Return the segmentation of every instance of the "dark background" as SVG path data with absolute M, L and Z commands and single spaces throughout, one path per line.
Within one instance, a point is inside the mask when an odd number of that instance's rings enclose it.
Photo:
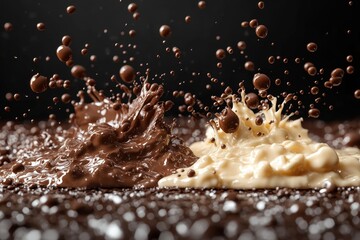
M 283 83 L 280 88 L 273 85 L 268 92 L 275 95 L 283 91 L 294 92 L 304 89 L 306 94 L 300 97 L 307 107 L 316 97 L 307 94 L 314 81 L 318 80 L 323 92 L 328 96 L 315 106 L 322 110 L 321 119 L 344 119 L 360 115 L 360 101 L 354 98 L 354 91 L 360 88 L 359 67 L 360 51 L 359 20 L 359 3 L 354 0 L 351 7 L 348 1 L 341 0 L 331 1 L 289 1 L 283 0 L 265 1 L 265 8 L 261 11 L 257 6 L 257 1 L 216 0 L 208 1 L 205 10 L 200 10 L 197 6 L 197 1 L 183 0 L 120 1 L 116 0 L 101 1 L 97 0 L 50 1 L 46 0 L 1 0 L 0 5 L 0 25 L 11 21 L 15 29 L 9 33 L 0 28 L 0 119 L 22 119 L 25 111 L 28 116 L 24 119 L 37 119 L 46 118 L 50 113 L 54 113 L 60 118 L 65 118 L 72 109 L 71 105 L 61 103 L 54 105 L 51 100 L 55 96 L 60 97 L 63 92 L 75 93 L 84 86 L 82 81 L 73 79 L 68 68 L 57 59 L 55 51 L 60 44 L 63 35 L 70 35 L 72 39 L 73 56 L 76 63 L 86 66 L 89 74 L 97 80 L 97 88 L 109 91 L 120 92 L 110 80 L 110 75 L 117 75 L 123 60 L 128 60 L 130 56 L 134 56 L 136 60 L 130 64 L 143 74 L 148 66 L 151 70 L 151 77 L 165 85 L 167 92 L 165 98 L 171 98 L 171 92 L 176 89 L 190 91 L 198 96 L 205 104 L 211 104 L 210 95 L 218 95 L 227 86 L 237 86 L 241 79 L 245 81 L 247 89 L 252 90 L 251 80 L 254 73 L 244 70 L 245 55 L 273 80 L 280 77 Z M 29 87 L 30 77 L 38 72 L 49 77 L 54 73 L 59 73 L 62 79 L 70 79 L 72 83 L 71 90 L 51 89 L 41 94 L 32 93 Z M 341 85 L 331 90 L 323 89 L 323 82 L 329 79 L 331 70 L 337 67 L 346 68 L 349 64 L 345 60 L 348 54 L 353 54 L 354 60 L 351 64 L 355 67 L 355 74 L 346 75 Z M 255 18 L 268 27 L 269 33 L 267 39 L 257 39 L 253 29 L 240 27 L 242 21 L 248 21 Z M 223 69 L 216 68 L 217 60 L 215 56 L 216 49 L 232 46 L 235 52 L 223 60 Z M 324 75 L 311 77 L 303 69 L 303 64 L 308 61 L 314 62 L 318 69 L 324 68 Z M 159 27 L 166 23 L 172 27 L 172 34 L 165 44 L 159 34 Z M 137 22 L 126 9 L 130 1 L 138 4 L 141 17 Z M 182 52 L 182 57 L 177 60 L 172 53 L 166 53 L 164 48 L 178 46 Z M 271 66 L 267 61 L 269 55 L 285 57 L 290 60 L 285 64 L 280 60 Z M 7 101 L 4 95 L 9 92 L 22 94 L 21 101 Z M 240 40 L 245 40 L 248 46 L 244 55 L 240 54 L 235 44 Z M 312 41 L 318 43 L 318 51 L 311 53 L 306 50 L 306 44 Z M 206 74 L 209 72 L 225 85 L 211 83 Z M 66 13 L 66 7 L 71 4 L 76 5 L 77 11 L 70 15 Z M 80 52 L 86 43 L 90 44 L 89 53 L 83 57 Z M 46 30 L 41 32 L 36 29 L 37 22 L 45 22 Z M 132 29 L 136 29 L 136 36 L 130 39 L 128 32 Z M 191 24 L 186 24 L 184 19 L 189 14 L 192 18 Z M 112 59 L 114 55 L 119 55 L 121 62 L 115 63 Z M 301 57 L 301 64 L 294 64 L 295 57 Z M 91 55 L 97 55 L 95 63 L 89 60 Z M 4 112 L 4 106 L 11 106 L 11 112 Z M 115 43 L 125 44 L 124 48 L 115 47 Z M 137 48 L 127 48 L 127 44 L 136 44 Z M 213 85 L 211 90 L 204 90 L 207 84 Z M 307 117 L 307 109 L 301 111 L 302 116 Z M 168 74 L 172 69 L 176 72 L 175 77 Z M 284 75 L 285 68 L 290 71 L 290 75 Z M 34 56 L 40 59 L 38 63 L 33 62 Z M 167 74 L 161 80 L 158 76 L 163 73 Z M 333 111 L 328 110 L 329 105 L 335 106 Z M 176 108 L 169 114 L 177 114 Z M 287 81 L 291 82 L 291 86 L 285 85 Z M 50 57 L 50 61 L 45 61 L 46 56 Z M 174 100 L 180 105 L 181 100 Z M 220 36 L 220 40 L 216 40 L 216 36 Z

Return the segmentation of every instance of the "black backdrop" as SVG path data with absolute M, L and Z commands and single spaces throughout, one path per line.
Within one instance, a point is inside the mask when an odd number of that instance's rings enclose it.
M 55 106 L 51 101 L 52 97 L 59 96 L 64 92 L 75 92 L 85 86 L 82 82 L 72 78 L 68 68 L 57 59 L 55 52 L 65 34 L 73 36 L 72 46 L 75 61 L 88 69 L 89 74 L 97 80 L 98 87 L 108 92 L 115 87 L 109 79 L 112 74 L 117 75 L 122 63 L 113 62 L 113 55 L 118 55 L 121 61 L 134 55 L 135 61 L 131 64 L 141 73 L 149 66 L 153 77 L 162 73 L 167 74 L 162 81 L 168 91 L 165 97 L 171 97 L 171 93 L 175 88 L 193 92 L 209 105 L 211 95 L 218 94 L 227 86 L 236 86 L 241 80 L 245 80 L 248 90 L 252 88 L 251 81 L 253 73 L 244 70 L 244 58 L 235 47 L 238 40 L 245 40 L 248 46 L 245 52 L 249 60 L 253 60 L 261 71 L 268 74 L 273 80 L 278 76 L 285 82 L 290 80 L 292 87 L 271 88 L 269 93 L 290 92 L 303 89 L 307 92 L 315 78 L 305 74 L 301 64 L 294 64 L 294 57 L 300 57 L 302 62 L 311 61 L 319 68 L 323 67 L 325 71 L 324 78 L 316 77 L 321 85 L 329 77 L 330 71 L 336 67 L 347 68 L 346 55 L 353 54 L 355 73 L 345 77 L 342 85 L 330 91 L 325 90 L 328 95 L 325 101 L 335 107 L 333 111 L 328 111 L 326 106 L 319 105 L 324 119 L 337 119 L 358 116 L 360 112 L 360 100 L 355 100 L 353 92 L 360 87 L 359 64 L 360 55 L 359 18 L 359 3 L 354 0 L 351 7 L 347 1 L 342 0 L 330 1 L 289 1 L 283 0 L 265 1 L 265 8 L 261 11 L 257 6 L 257 1 L 209 0 L 205 9 L 201 11 L 197 6 L 197 1 L 183 0 L 166 0 L 136 1 L 141 15 L 139 21 L 134 21 L 126 8 L 131 1 L 109 0 L 105 1 L 93 0 L 52 1 L 42 0 L 1 0 L 0 5 L 0 25 L 10 21 L 15 28 L 10 32 L 0 31 L 0 119 L 23 119 L 22 114 L 27 111 L 28 119 L 46 118 L 50 113 L 56 113 L 59 118 L 67 116 L 66 109 L 72 110 L 71 105 L 59 104 Z M 57 72 L 64 79 L 72 80 L 72 90 L 51 90 L 39 95 L 30 92 L 29 83 L 31 76 L 38 72 L 48 77 Z M 267 38 L 258 40 L 251 28 L 241 28 L 240 23 L 255 18 L 268 27 L 269 33 Z M 216 68 L 217 59 L 214 54 L 217 48 L 234 47 L 234 54 L 224 60 L 222 69 Z M 161 24 L 169 24 L 172 28 L 172 36 L 163 44 L 158 31 Z M 225 83 L 224 88 L 215 83 L 210 91 L 205 90 L 205 85 L 211 82 L 205 75 L 208 71 Z M 277 63 L 273 65 L 268 64 L 267 58 L 271 55 L 290 58 L 288 64 Z M 182 52 L 180 60 L 165 51 L 165 47 L 178 46 Z M 4 95 L 9 92 L 22 94 L 21 101 L 7 102 Z M 306 44 L 312 40 L 319 45 L 318 52 L 310 53 L 306 50 Z M 66 7 L 73 3 L 77 8 L 76 12 L 70 15 L 66 13 Z M 83 57 L 80 52 L 86 42 L 90 44 L 89 53 Z M 37 22 L 45 22 L 46 30 L 41 32 L 36 29 Z M 315 98 L 305 94 L 301 100 L 308 104 Z M 183 18 L 189 14 L 192 18 L 191 24 L 186 24 Z M 127 34 L 130 29 L 136 29 L 136 36 L 132 38 Z M 123 49 L 114 46 L 117 42 L 126 45 Z M 127 44 L 137 44 L 137 49 L 127 48 Z M 90 55 L 97 55 L 95 63 L 89 60 Z M 5 106 L 11 106 L 11 112 L 4 112 Z M 33 57 L 39 57 L 39 63 L 33 63 Z M 168 74 L 172 69 L 177 74 L 173 77 Z M 290 75 L 282 74 L 285 69 L 289 69 Z M 53 110 L 48 110 L 46 106 L 53 106 Z M 141 68 L 140 63 L 149 63 Z M 45 61 L 46 56 L 50 57 L 50 61 Z M 308 116 L 304 110 L 301 115 Z M 220 40 L 216 40 L 216 36 L 221 36 Z M 178 113 L 173 109 L 172 114 Z

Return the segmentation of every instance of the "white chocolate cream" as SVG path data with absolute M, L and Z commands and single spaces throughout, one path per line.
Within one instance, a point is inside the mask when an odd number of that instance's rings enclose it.
M 232 110 L 239 117 L 239 125 L 234 133 L 226 133 L 222 130 L 209 127 L 204 141 L 194 143 L 190 147 L 194 153 L 199 159 L 191 167 L 177 170 L 175 174 L 162 178 L 159 182 L 159 186 L 166 187 L 223 188 L 233 188 L 237 189 L 286 187 L 293 188 L 308 188 L 323 187 L 326 181 L 336 186 L 360 186 L 360 150 L 356 148 L 347 148 L 340 150 L 336 150 L 324 143 L 315 142 L 308 137 L 307 130 L 301 126 L 302 119 L 292 120 L 287 117 L 283 118 L 281 114 L 284 104 L 276 111 L 276 97 L 272 101 L 272 108 L 255 113 L 249 109 L 244 101 L 245 97 L 243 92 L 241 101 L 234 101 Z M 258 116 L 262 116 L 264 124 L 256 125 L 254 119 Z M 195 174 L 187 174 L 191 171 L 195 170 Z M 219 122 L 215 119 L 217 126 Z

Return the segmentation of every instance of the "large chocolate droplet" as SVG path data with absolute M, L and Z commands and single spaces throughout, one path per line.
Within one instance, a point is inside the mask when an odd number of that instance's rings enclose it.
M 239 119 L 237 115 L 230 109 L 232 108 L 226 107 L 228 108 L 224 109 L 220 117 L 219 118 L 219 125 L 222 130 L 226 133 L 232 133 L 236 131 L 239 125 Z
M 30 81 L 30 86 L 33 92 L 38 93 L 44 92 L 47 89 L 48 85 L 48 79 L 45 77 L 39 74 L 37 74 L 33 76 Z
M 270 86 L 270 80 L 268 76 L 264 74 L 258 73 L 254 75 L 253 79 L 253 83 L 254 87 L 258 90 L 268 90 Z
M 128 83 L 132 82 L 135 78 L 136 74 L 134 68 L 132 66 L 128 65 L 123 65 L 125 66 L 122 66 L 119 72 L 119 74 L 121 78 L 124 82 Z

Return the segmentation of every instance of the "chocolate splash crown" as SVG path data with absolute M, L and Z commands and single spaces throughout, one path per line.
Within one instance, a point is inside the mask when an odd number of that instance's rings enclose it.
M 56 186 L 65 187 L 85 187 L 89 188 L 100 187 L 156 187 L 159 179 L 170 174 L 176 169 L 189 166 L 196 160 L 190 149 L 184 146 L 179 139 L 171 134 L 171 128 L 164 121 L 165 110 L 169 108 L 170 103 L 159 101 L 164 91 L 162 85 L 146 83 L 145 81 L 138 96 L 128 103 L 123 103 L 118 99 L 115 103 L 107 98 L 99 97 L 92 103 L 79 102 L 75 104 L 75 124 L 67 130 L 45 130 L 31 136 L 26 143 L 12 146 L 15 150 L 10 154 L 9 163 L 0 165 L 0 184 L 16 183 L 28 185 Z M 24 128 L 12 129 L 4 127 L 3 131 L 19 135 L 30 135 L 30 131 Z M 96 95 L 96 90 L 92 89 L 92 94 Z

